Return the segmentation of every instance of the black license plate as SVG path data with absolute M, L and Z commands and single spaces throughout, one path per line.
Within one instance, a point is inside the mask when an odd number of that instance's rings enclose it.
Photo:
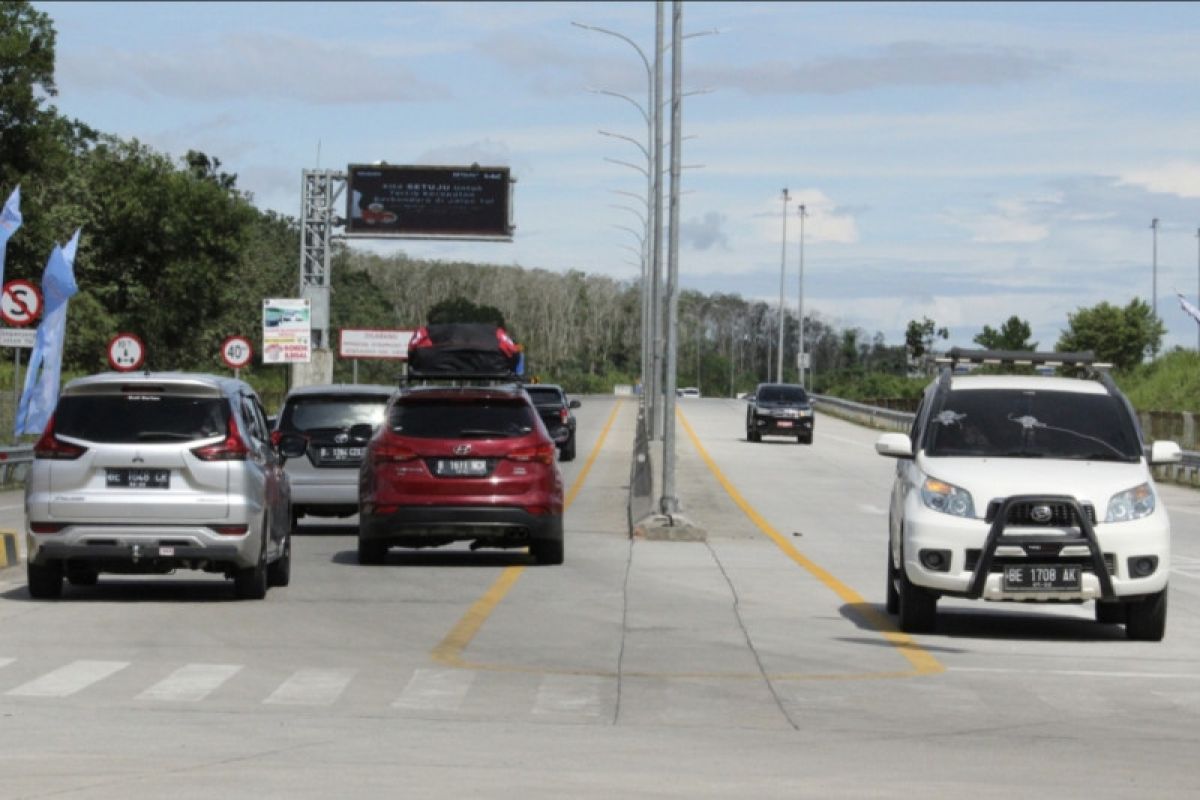
M 1027 565 L 1004 565 L 1003 570 L 1004 589 L 1008 591 L 1078 591 L 1081 587 L 1081 579 L 1082 567 L 1078 565 L 1062 564 L 1054 565 L 1031 564 Z
M 320 447 L 320 458 L 323 461 L 336 462 L 361 462 L 364 454 L 364 447 L 335 447 Z
M 488 463 L 486 459 L 440 459 L 435 462 L 435 470 L 437 475 L 451 477 L 473 477 L 484 476 L 488 474 Z
M 170 478 L 170 469 L 153 469 L 119 468 L 106 470 L 106 485 L 110 488 L 146 488 L 165 489 L 169 488 Z

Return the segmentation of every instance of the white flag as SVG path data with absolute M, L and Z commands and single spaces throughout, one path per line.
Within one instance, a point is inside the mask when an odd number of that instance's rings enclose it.
M 1200 309 L 1185 298 L 1182 293 L 1177 293 L 1183 310 L 1200 323 Z

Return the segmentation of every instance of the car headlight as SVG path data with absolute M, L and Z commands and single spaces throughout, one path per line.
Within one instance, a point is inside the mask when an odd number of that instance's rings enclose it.
M 813 416 L 813 411 L 810 409 L 802 409 L 799 413 L 800 417 L 804 418 Z
M 1105 522 L 1118 522 L 1135 520 L 1148 516 L 1154 512 L 1156 504 L 1155 495 L 1149 483 L 1144 483 L 1116 494 L 1109 500 Z
M 921 488 L 921 496 L 924 503 L 928 508 L 955 516 L 970 518 L 975 517 L 972 498 L 969 492 L 957 486 L 932 478 L 927 478 Z

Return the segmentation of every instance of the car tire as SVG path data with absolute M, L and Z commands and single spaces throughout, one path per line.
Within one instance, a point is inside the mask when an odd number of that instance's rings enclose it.
M 1101 624 L 1124 624 L 1127 620 L 1127 607 L 1124 603 L 1109 601 L 1097 600 L 1094 609 L 1096 621 Z
M 382 565 L 385 561 L 388 548 L 387 544 L 378 540 L 366 539 L 360 536 L 358 540 L 357 550 L 358 562 L 361 565 L 371 565 L 373 566 Z
M 904 633 L 932 633 L 936 626 L 936 611 L 937 595 L 924 588 L 912 583 L 907 576 L 902 554 L 901 564 L 897 570 L 899 579 L 898 600 L 899 627 Z
M 263 541 L 257 564 L 252 567 L 240 569 L 234 574 L 234 584 L 235 596 L 242 600 L 259 600 L 264 599 L 268 588 L 266 557 L 266 543 Z M 263 536 L 268 535 L 268 528 L 264 523 Z
M 1128 639 L 1139 641 L 1160 641 L 1164 638 L 1167 609 L 1167 591 L 1165 587 L 1162 591 L 1148 596 L 1140 601 L 1127 604 L 1126 634 Z
M 746 433 L 746 437 L 749 442 L 761 442 L 761 436 L 758 432 L 748 428 Z
M 291 533 L 289 532 L 284 541 L 282 554 L 277 560 L 269 565 L 267 571 L 267 584 L 272 587 L 285 587 L 289 585 L 290 581 L 291 551 Z
M 561 518 L 552 526 L 549 537 L 532 540 L 529 549 L 530 554 L 539 565 L 561 565 L 564 560 L 564 542 Z
M 560 452 L 560 461 L 573 461 L 576 457 L 576 437 L 573 431 Z
M 890 614 L 898 614 L 900 607 L 900 597 L 896 585 L 896 581 L 897 577 L 896 570 L 892 562 L 891 547 L 889 541 L 887 552 L 887 568 L 886 575 L 887 579 L 886 590 L 886 611 Z
M 31 597 L 35 599 L 56 599 L 62 596 L 63 570 L 61 562 L 52 562 L 42 565 L 29 562 L 27 566 L 27 576 L 28 590 Z

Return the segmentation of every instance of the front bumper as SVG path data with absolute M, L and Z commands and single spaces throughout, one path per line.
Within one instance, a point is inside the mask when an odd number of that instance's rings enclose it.
M 1017 527 L 952 516 L 926 508 L 919 499 L 911 498 L 906 510 L 903 547 L 905 572 L 912 583 L 950 596 L 997 601 L 1078 601 L 1140 596 L 1160 591 L 1167 586 L 1170 565 L 1170 528 L 1166 513 L 1161 509 L 1143 519 L 1117 523 L 1101 523 L 1062 527 Z M 1061 590 L 1007 589 L 1004 568 L 1014 566 L 1078 566 L 1081 574 L 1079 589 Z M 937 551 L 949 556 L 945 569 L 931 569 L 921 556 Z M 1155 567 L 1146 575 L 1135 575 L 1136 563 L 1150 559 Z
M 793 436 L 803 434 L 811 436 L 814 426 L 814 420 L 812 416 L 802 417 L 782 417 L 758 415 L 753 415 L 751 422 L 753 429 L 761 435 L 772 435 Z

